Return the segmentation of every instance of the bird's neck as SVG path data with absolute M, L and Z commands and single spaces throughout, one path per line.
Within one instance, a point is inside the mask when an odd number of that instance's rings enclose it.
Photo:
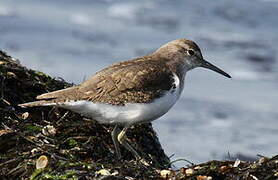
M 191 70 L 193 68 L 192 65 L 188 64 L 184 61 L 184 52 L 180 51 L 179 49 L 175 49 L 175 46 L 170 46 L 172 47 L 166 46 L 160 48 L 151 55 L 156 56 L 158 56 L 157 59 L 163 59 L 163 60 L 170 69 L 172 71 L 176 74 L 177 74 L 180 79 L 182 80 L 184 77 L 187 71 Z M 169 51 L 169 47 L 170 49 L 172 51 Z
M 182 90 L 184 85 L 184 81 L 187 70 L 188 71 L 194 68 L 189 64 L 187 64 L 184 60 L 184 56 L 183 52 L 177 51 L 168 51 L 168 47 L 162 47 L 153 53 L 152 56 L 158 56 L 154 59 L 158 59 L 164 61 L 165 65 L 175 74 L 177 75 L 181 83 L 181 92 Z
M 173 72 L 177 75 L 180 81 L 180 93 L 182 92 L 184 85 L 184 81 L 186 73 L 186 72 L 190 70 L 192 68 L 187 67 L 186 64 L 174 61 L 169 61 L 167 64 L 171 70 Z

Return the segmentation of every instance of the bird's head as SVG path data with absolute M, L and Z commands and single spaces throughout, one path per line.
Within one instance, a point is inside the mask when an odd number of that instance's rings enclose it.
M 221 74 L 222 75 L 226 77 L 231 78 L 231 76 L 219 68 L 205 60 L 203 57 L 200 49 L 196 43 L 190 40 L 184 39 L 178 39 L 173 41 L 169 42 L 161 47 L 155 52 L 160 52 L 165 55 L 169 58 L 171 59 L 175 59 L 182 62 L 188 71 L 189 70 L 197 67 L 201 67 L 206 68 Z

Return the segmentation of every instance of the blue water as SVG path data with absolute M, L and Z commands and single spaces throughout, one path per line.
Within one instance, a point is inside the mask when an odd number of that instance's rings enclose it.
M 232 75 L 234 79 L 227 79 L 211 71 L 204 69 L 195 69 L 187 74 L 185 88 L 181 98 L 171 111 L 161 118 L 153 123 L 163 147 L 169 156 L 173 154 L 172 160 L 184 158 L 196 163 L 214 159 L 224 159 L 229 155 L 242 154 L 246 156 L 254 157 L 258 154 L 269 156 L 277 154 L 278 116 L 277 108 L 278 104 L 278 67 L 277 63 L 278 37 L 278 1 L 272 0 L 214 0 L 176 1 L 156 0 L 152 1 L 144 0 L 139 1 L 87 0 L 80 1 L 68 0 L 50 0 L 46 1 L 38 0 L 0 0 L 0 48 L 7 51 L 12 56 L 20 59 L 22 64 L 78 84 L 95 72 L 114 62 L 131 58 L 149 53 L 168 41 L 180 38 L 187 38 L 196 41 L 202 49 L 203 55 L 207 60 L 215 64 Z M 177 167 L 186 164 L 185 162 L 178 162 Z

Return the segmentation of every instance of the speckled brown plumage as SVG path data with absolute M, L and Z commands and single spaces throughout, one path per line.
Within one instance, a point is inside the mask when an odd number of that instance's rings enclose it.
M 53 102 L 62 102 L 72 100 L 89 100 L 87 101 L 106 103 L 116 105 L 123 105 L 128 102 L 131 103 L 148 103 L 161 96 L 166 91 L 172 88 L 173 82 L 172 74 L 163 61 L 159 63 L 151 56 L 150 57 L 146 57 L 138 58 L 131 61 L 118 63 L 97 73 L 92 77 L 80 85 L 60 91 L 45 94 L 38 96 L 38 99 L 52 99 Z
M 153 53 L 149 55 L 130 60 L 117 63 L 110 66 L 98 72 L 86 81 L 77 86 L 49 93 L 43 94 L 37 97 L 38 101 L 32 103 L 22 104 L 26 106 L 37 106 L 49 103 L 61 103 L 69 101 L 88 100 L 88 101 L 104 103 L 115 105 L 125 105 L 125 103 L 150 103 L 156 98 L 161 96 L 168 90 L 172 88 L 174 84 L 173 73 L 175 73 L 183 84 L 184 73 L 184 63 L 182 60 L 186 51 L 185 46 L 199 50 L 199 47 L 194 42 L 183 39 L 172 41 L 176 43 L 171 44 L 171 42 L 163 46 Z

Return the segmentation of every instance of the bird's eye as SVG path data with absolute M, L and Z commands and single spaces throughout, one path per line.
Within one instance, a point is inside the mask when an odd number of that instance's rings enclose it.
M 191 56 L 195 55 L 195 52 L 193 50 L 189 50 L 188 49 L 187 54 Z

